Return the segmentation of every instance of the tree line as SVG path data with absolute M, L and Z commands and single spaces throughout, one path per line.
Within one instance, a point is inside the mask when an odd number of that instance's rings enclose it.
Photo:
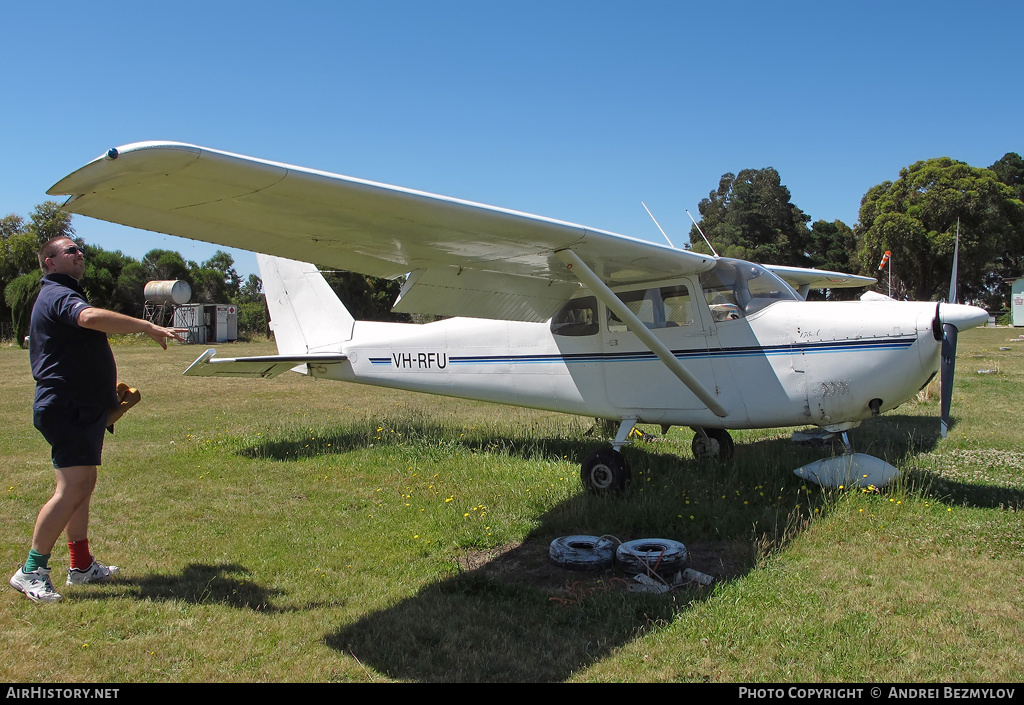
M 899 178 L 870 188 L 861 201 L 858 223 L 851 227 L 841 221 L 814 221 L 794 203 L 778 172 L 770 167 L 723 174 L 717 188 L 699 203 L 699 226 L 720 255 L 765 263 L 826 269 L 889 279 L 889 272 L 879 273 L 878 266 L 885 251 L 891 251 L 892 296 L 900 299 L 937 300 L 947 295 L 958 227 L 960 240 L 959 287 L 962 300 L 996 311 L 1006 307 L 1009 287 L 1005 279 L 1024 275 L 1024 159 L 1012 151 L 986 169 L 945 157 L 920 161 L 900 170 Z M 27 220 L 13 213 L 0 219 L 0 323 L 8 322 L 22 339 L 41 276 L 35 254 L 49 237 L 67 236 L 84 248 L 86 265 L 82 283 L 93 304 L 135 316 L 143 316 L 145 283 L 154 280 L 185 280 L 192 288 L 194 301 L 237 304 L 240 333 L 266 332 L 267 316 L 260 278 L 252 274 L 242 283 L 230 254 L 220 251 L 203 263 L 191 262 L 172 250 L 153 249 L 140 260 L 90 244 L 75 236 L 70 215 L 50 200 L 36 207 Z M 406 316 L 389 312 L 402 283 L 346 272 L 325 272 L 325 277 L 356 318 L 368 320 L 411 320 Z M 856 298 L 861 289 L 812 292 L 812 297 Z M 710 253 L 696 226 L 689 231 L 692 250 Z
M 852 227 L 839 220 L 810 222 L 811 218 L 793 203 L 775 168 L 751 169 L 723 175 L 717 189 L 699 203 L 700 227 L 720 255 L 773 264 L 821 268 L 888 279 L 890 274 L 877 269 L 886 251 L 891 251 L 892 297 L 901 299 L 937 300 L 948 295 L 954 248 L 959 229 L 958 289 L 962 302 L 971 302 L 993 311 L 1006 308 L 1009 288 L 1005 278 L 1024 276 L 1024 159 L 1012 151 L 987 168 L 976 167 L 945 157 L 920 161 L 900 170 L 898 179 L 871 187 L 862 199 L 857 223 Z M 693 250 L 710 253 L 696 226 L 689 231 Z M 861 290 L 837 290 L 827 293 L 838 298 L 858 296 Z

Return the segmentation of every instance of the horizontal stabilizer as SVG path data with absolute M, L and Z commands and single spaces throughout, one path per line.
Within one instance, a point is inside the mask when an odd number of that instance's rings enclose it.
M 261 356 L 213 359 L 216 349 L 208 349 L 182 374 L 189 376 L 253 377 L 272 378 L 298 366 L 316 364 L 337 364 L 347 360 L 347 356 L 340 354 L 320 354 Z

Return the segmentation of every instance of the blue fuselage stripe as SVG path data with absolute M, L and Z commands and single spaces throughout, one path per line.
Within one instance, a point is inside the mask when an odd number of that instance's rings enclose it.
M 901 350 L 908 349 L 917 339 L 913 337 L 874 340 L 851 340 L 764 346 L 755 346 L 713 349 L 675 350 L 671 353 L 678 359 L 711 359 L 842 353 L 862 351 Z M 531 355 L 512 355 L 448 356 L 448 365 L 541 364 L 571 364 L 601 362 L 631 362 L 657 360 L 656 355 L 649 350 L 636 352 L 551 354 Z M 392 357 L 369 357 L 370 363 L 375 366 L 390 366 L 393 361 Z

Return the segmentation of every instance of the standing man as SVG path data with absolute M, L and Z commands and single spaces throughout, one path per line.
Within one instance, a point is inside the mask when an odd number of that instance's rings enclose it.
M 51 446 L 56 478 L 56 491 L 38 514 L 27 561 L 10 579 L 11 586 L 36 602 L 55 602 L 61 599 L 51 583 L 48 559 L 62 531 L 68 542 L 71 562 L 66 585 L 109 581 L 119 570 L 95 561 L 88 548 L 89 501 L 96 483 L 108 413 L 118 405 L 116 365 L 106 334 L 145 333 L 165 349 L 167 339 L 183 340 L 178 331 L 90 305 L 79 283 L 84 271 L 84 252 L 69 237 L 56 237 L 45 243 L 37 254 L 44 275 L 30 321 L 30 358 L 36 389 L 33 411 L 34 424 Z

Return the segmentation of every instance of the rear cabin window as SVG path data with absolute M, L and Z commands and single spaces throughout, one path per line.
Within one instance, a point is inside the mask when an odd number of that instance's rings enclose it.
M 599 332 L 596 298 L 591 296 L 571 300 L 552 318 L 550 326 L 551 332 L 556 335 L 567 336 L 584 336 L 593 335 Z
M 618 298 L 650 329 L 656 329 L 691 325 L 694 321 L 692 304 L 688 288 L 681 285 L 667 287 L 646 289 L 617 293 Z M 619 332 L 627 330 L 627 325 L 609 309 L 608 314 L 608 328 L 610 332 Z

